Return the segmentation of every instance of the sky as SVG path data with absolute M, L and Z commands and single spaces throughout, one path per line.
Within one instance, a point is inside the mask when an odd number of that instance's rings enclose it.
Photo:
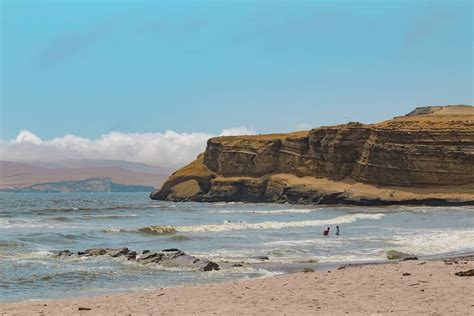
M 223 134 L 284 132 L 352 121 L 371 123 L 407 113 L 417 106 L 473 103 L 473 1 L 341 1 L 259 1 L 239 0 L 217 1 L 77 0 L 0 0 L 0 65 L 1 69 L 0 88 L 0 160 L 57 159 L 70 157 L 120 159 L 164 165 L 189 161 L 205 148 L 206 138 Z

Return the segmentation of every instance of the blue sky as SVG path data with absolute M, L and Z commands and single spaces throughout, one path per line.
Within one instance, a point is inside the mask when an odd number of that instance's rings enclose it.
M 405 113 L 418 105 L 472 104 L 473 76 L 473 57 L 472 1 L 139 1 L 104 0 L 46 1 L 1 0 L 1 140 L 14 139 L 23 128 L 44 140 L 69 134 L 93 139 L 110 132 L 135 133 L 174 131 L 217 134 L 226 128 L 245 126 L 261 133 L 294 130 L 298 128 L 354 121 L 373 122 Z

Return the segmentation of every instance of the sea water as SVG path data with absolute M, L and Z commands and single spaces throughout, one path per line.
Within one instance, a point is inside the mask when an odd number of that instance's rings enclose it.
M 474 251 L 474 207 L 413 207 L 401 206 L 379 207 L 335 206 L 301 206 L 286 204 L 210 203 L 177 203 L 150 200 L 147 193 L 68 193 L 14 194 L 0 193 L 0 302 L 95 295 L 124 291 L 144 290 L 185 284 L 209 282 L 270 275 L 284 271 L 285 265 L 308 262 L 317 265 L 332 263 L 375 261 L 385 260 L 387 250 L 396 250 L 423 256 L 464 253 Z M 56 258 L 55 251 L 66 249 L 76 251 L 94 247 L 126 247 L 137 251 L 148 250 L 157 251 L 167 248 L 178 248 L 189 254 L 219 262 L 224 268 L 219 271 L 206 272 L 162 268 L 156 265 L 145 265 L 122 258 L 100 257 L 80 257 Z M 327 238 L 321 234 L 326 227 L 332 228 Z M 268 257 L 267 265 L 259 265 L 262 257 Z M 340 236 L 335 235 L 336 225 L 340 226 Z M 242 267 L 231 265 L 244 262 Z

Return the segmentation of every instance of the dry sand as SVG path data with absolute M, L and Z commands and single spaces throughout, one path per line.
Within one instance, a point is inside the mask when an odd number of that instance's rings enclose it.
M 0 305 L 0 314 L 11 315 L 179 315 L 185 314 L 220 315 L 239 315 L 243 314 L 264 315 L 298 315 L 321 314 L 329 315 L 356 314 L 369 314 L 373 313 L 407 315 L 420 314 L 443 315 L 474 315 L 474 277 L 465 277 L 455 276 L 456 272 L 474 269 L 474 261 L 462 259 L 447 261 L 408 261 L 397 263 L 374 265 L 354 266 L 329 271 L 291 274 L 266 278 L 232 281 L 221 283 L 178 287 L 144 292 L 85 298 L 79 298 L 49 301 L 6 304 Z M 91 310 L 79 310 L 86 307 Z

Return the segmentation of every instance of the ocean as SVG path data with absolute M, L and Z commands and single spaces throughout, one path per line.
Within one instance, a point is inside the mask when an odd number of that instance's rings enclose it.
M 333 264 L 374 261 L 385 261 L 387 250 L 396 250 L 423 256 L 451 255 L 474 251 L 474 207 L 413 207 L 401 206 L 379 207 L 337 206 L 301 206 L 286 204 L 212 203 L 177 203 L 150 200 L 147 193 L 49 193 L 27 194 L 0 193 L 0 302 L 98 295 L 117 292 L 143 290 L 187 284 L 212 282 L 235 279 L 268 276 L 285 272 L 285 266 L 297 263 L 318 266 Z M 75 252 L 95 247 L 127 247 L 137 251 L 148 250 L 157 251 L 167 248 L 178 248 L 192 255 L 212 260 L 224 266 L 220 271 L 205 272 L 163 268 L 151 265 L 144 265 L 122 258 L 100 257 L 79 257 L 57 258 L 54 251 L 67 249 Z M 326 227 L 332 227 L 328 238 L 321 234 Z M 340 236 L 335 235 L 336 224 L 340 227 Z M 243 262 L 243 267 L 231 265 Z

